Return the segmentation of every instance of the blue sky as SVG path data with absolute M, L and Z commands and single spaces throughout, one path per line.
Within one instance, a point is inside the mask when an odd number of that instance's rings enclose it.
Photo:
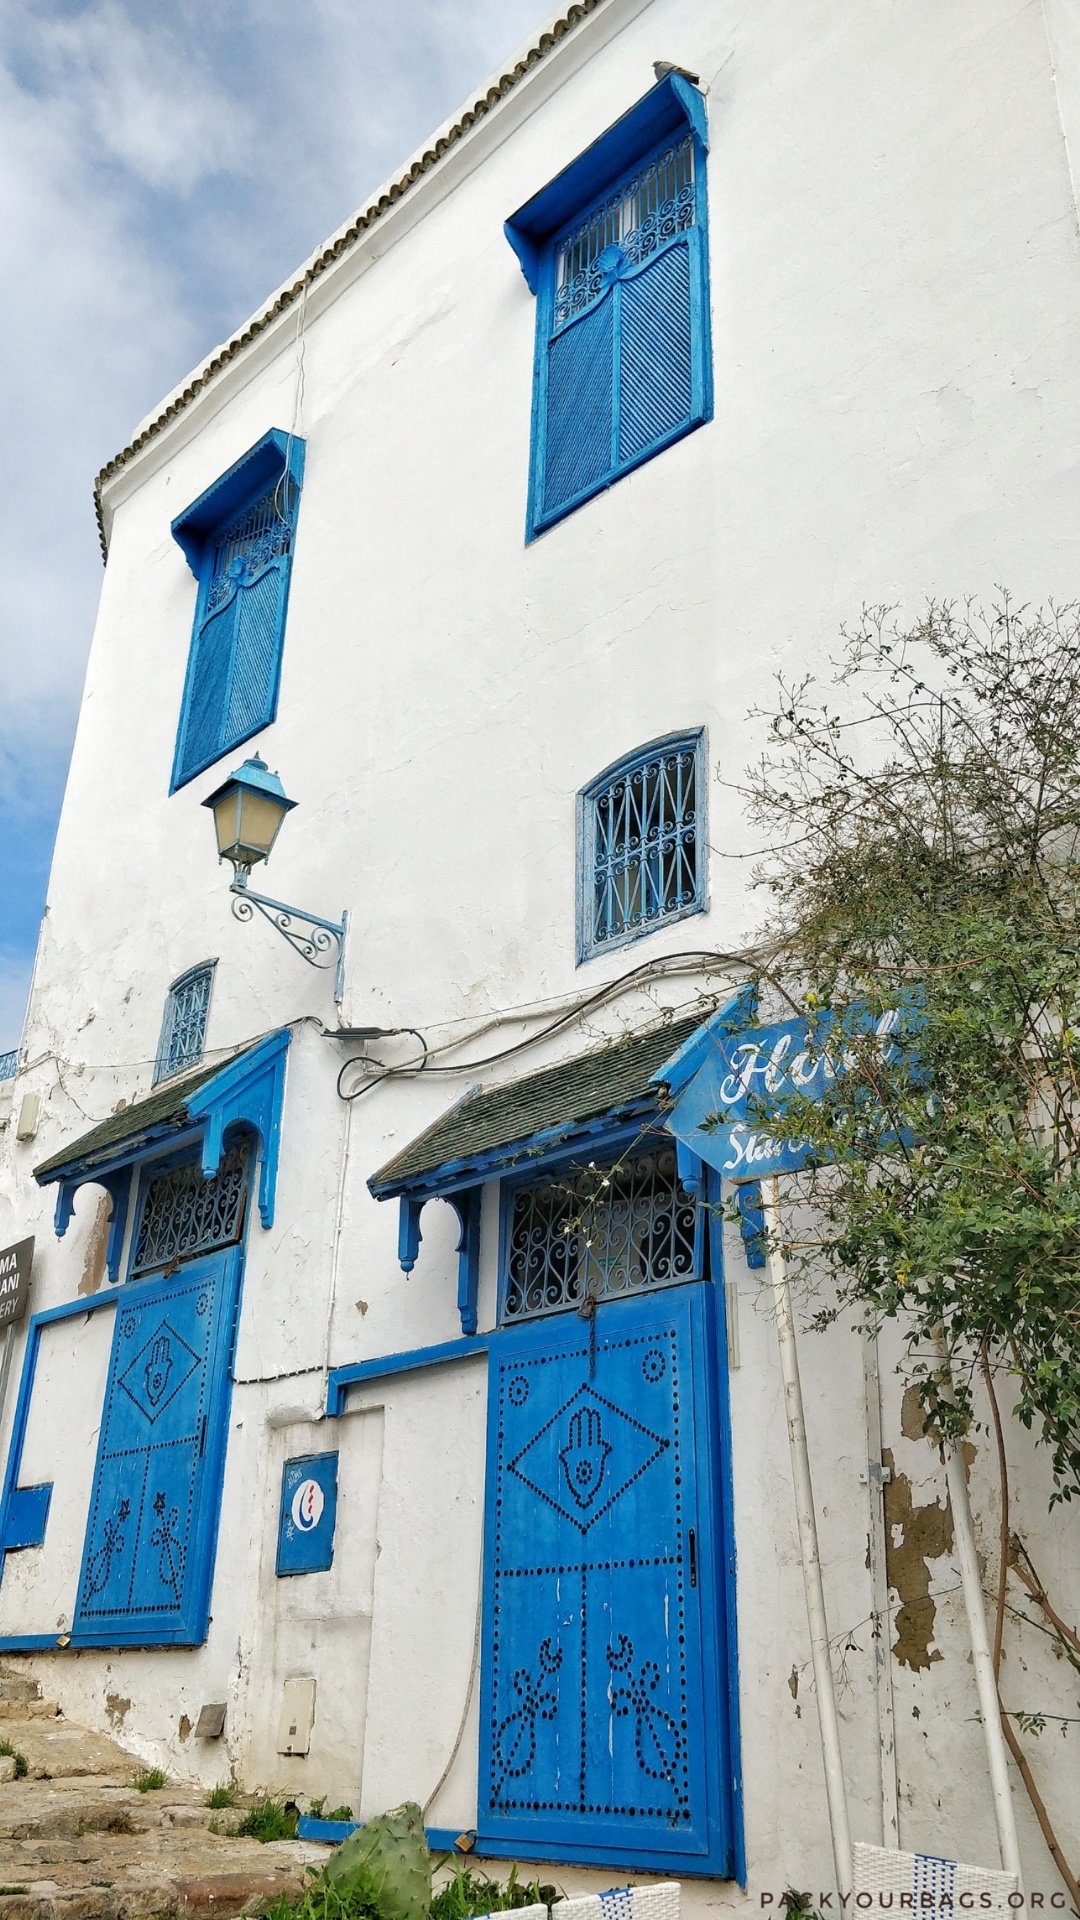
M 8 488 L 0 529 L 0 1050 L 17 1044 L 101 578 L 91 495 L 94 474 L 128 439 L 135 423 L 217 342 L 229 334 L 474 88 L 547 18 L 540 0 L 123 0 L 11 0 L 0 12 L 0 229 L 4 234 L 6 301 L 1 413 Z

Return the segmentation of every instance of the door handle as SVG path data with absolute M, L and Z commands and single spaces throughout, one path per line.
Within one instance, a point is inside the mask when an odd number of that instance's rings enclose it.
M 696 1588 L 698 1583 L 697 1543 L 695 1529 L 690 1529 L 688 1533 L 688 1551 L 690 1582 L 691 1588 Z

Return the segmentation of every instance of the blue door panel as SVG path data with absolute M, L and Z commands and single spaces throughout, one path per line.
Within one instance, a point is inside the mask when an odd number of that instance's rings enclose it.
M 195 1641 L 204 1635 L 220 1485 L 229 1362 L 239 1263 L 235 1250 L 187 1265 L 177 1276 L 128 1286 L 118 1300 L 73 1636 L 114 1632 L 126 1639 Z
M 552 1858 L 618 1854 L 645 1859 L 725 1858 L 717 1774 L 720 1605 L 713 1557 L 712 1498 L 703 1285 L 599 1307 L 593 1335 L 579 1316 L 555 1318 L 507 1333 L 491 1351 L 486 1637 L 483 1674 L 480 1828 L 484 1838 L 546 1844 Z

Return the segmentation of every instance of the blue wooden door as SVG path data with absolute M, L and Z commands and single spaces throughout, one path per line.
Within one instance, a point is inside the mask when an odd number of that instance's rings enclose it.
M 223 1461 L 229 1368 L 239 1265 L 238 1251 L 231 1250 L 191 1262 L 173 1277 L 128 1285 L 119 1295 L 72 1638 L 106 1636 L 116 1644 L 195 1643 L 205 1638 Z
M 486 1601 L 481 1723 L 480 1833 L 528 1856 L 728 1873 L 733 1869 L 722 1580 L 717 1577 L 715 1422 L 711 1390 L 711 1287 L 687 1286 L 598 1308 L 593 1333 L 577 1314 L 554 1317 L 500 1336 L 490 1353 Z

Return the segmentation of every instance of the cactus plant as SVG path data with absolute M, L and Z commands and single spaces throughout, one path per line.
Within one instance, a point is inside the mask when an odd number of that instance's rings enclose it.
M 407 1803 L 365 1823 L 338 1848 L 324 1870 L 324 1879 L 340 1893 L 360 1894 L 378 1913 L 381 1920 L 426 1920 L 432 1896 L 432 1860 L 426 1844 L 421 1811 L 417 1803 Z

